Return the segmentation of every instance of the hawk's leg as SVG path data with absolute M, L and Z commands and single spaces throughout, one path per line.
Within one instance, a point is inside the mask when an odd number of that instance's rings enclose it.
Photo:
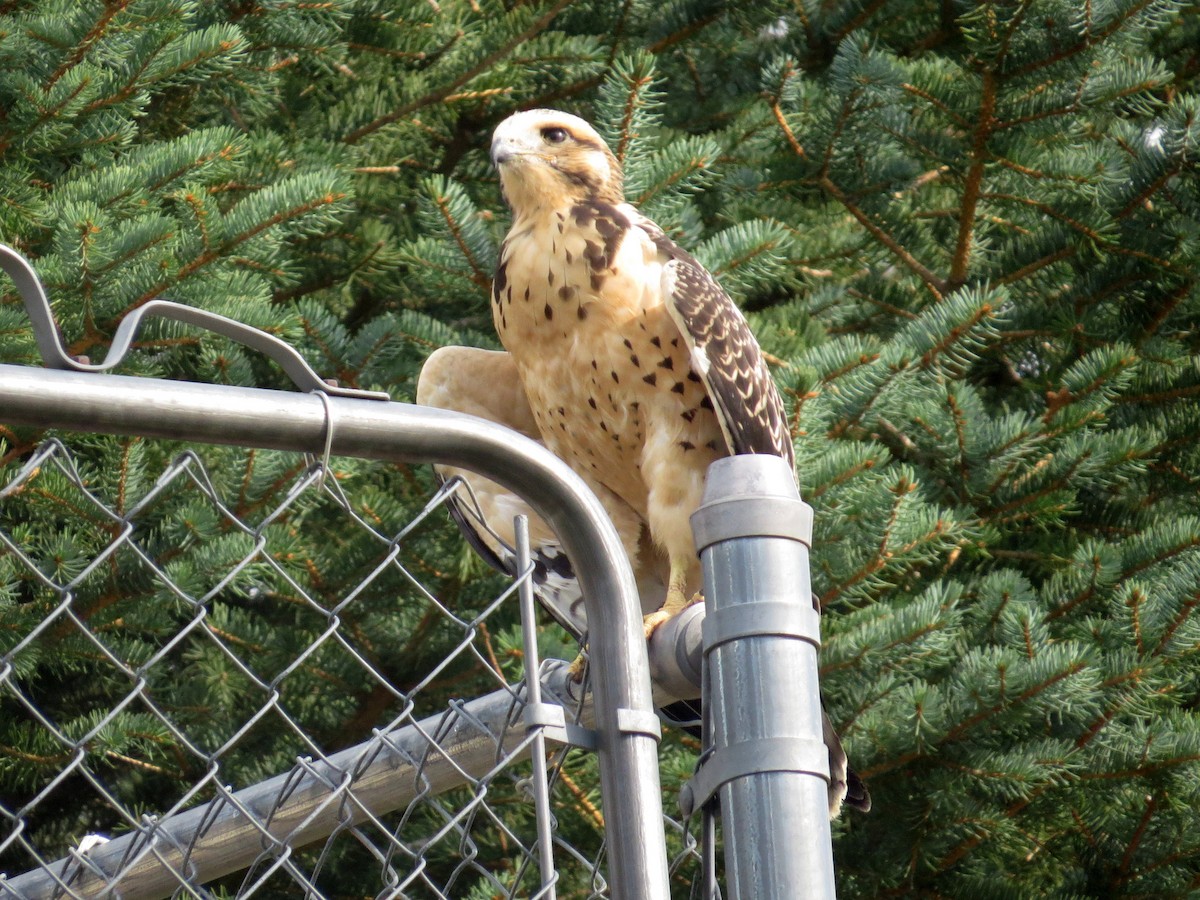
M 690 600 L 686 597 L 687 563 L 671 563 L 671 572 L 666 597 L 662 606 L 657 610 L 644 616 L 643 621 L 644 633 L 647 641 L 656 629 L 694 603 L 703 602 L 703 594 L 695 593 Z M 569 674 L 575 682 L 581 681 L 587 661 L 586 650 L 582 650 L 569 667 Z
M 666 598 L 661 608 L 644 616 L 643 623 L 645 636 L 648 640 L 658 627 L 691 605 L 704 599 L 701 593 L 695 593 L 689 601 L 686 595 L 686 588 L 688 565 L 686 561 L 672 558 L 670 564 L 670 573 Z

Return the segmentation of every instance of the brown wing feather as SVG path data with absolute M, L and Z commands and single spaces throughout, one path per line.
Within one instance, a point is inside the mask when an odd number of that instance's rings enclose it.
M 794 466 L 794 452 L 784 406 L 758 344 L 740 310 L 714 277 L 693 257 L 675 243 L 654 223 L 642 218 L 637 222 L 669 261 L 664 270 L 664 289 L 670 301 L 670 312 L 692 351 L 693 368 L 705 383 L 732 454 L 766 454 L 782 456 Z

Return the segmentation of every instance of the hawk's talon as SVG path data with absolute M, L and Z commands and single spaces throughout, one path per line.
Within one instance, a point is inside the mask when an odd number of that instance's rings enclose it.
M 576 657 L 570 664 L 568 668 L 568 674 L 571 680 L 576 683 L 582 683 L 588 662 L 588 657 L 585 649 L 581 649 L 580 653 Z
M 662 607 L 655 611 L 644 616 L 643 625 L 645 637 L 648 641 L 656 629 L 689 607 L 704 600 L 702 593 L 698 592 L 694 594 L 690 600 L 686 599 L 682 590 L 670 590 Z
M 644 615 L 643 622 L 644 636 L 648 642 L 655 630 L 670 619 L 674 614 L 667 610 L 665 606 L 651 613 Z

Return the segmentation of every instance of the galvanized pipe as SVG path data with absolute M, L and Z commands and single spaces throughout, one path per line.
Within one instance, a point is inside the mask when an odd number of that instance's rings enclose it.
M 579 575 L 589 621 L 606 623 L 590 635 L 590 653 L 595 674 L 593 690 L 599 734 L 598 758 L 607 825 L 609 880 L 614 898 L 667 898 L 668 881 L 653 712 L 650 681 L 636 585 L 619 539 L 601 505 L 579 477 L 544 448 L 492 422 L 444 410 L 370 400 L 0 365 L 0 420 L 10 424 L 320 453 L 328 446 L 331 454 L 414 463 L 440 463 L 476 471 L 524 497 L 558 534 Z
M 526 696 L 527 708 L 540 712 L 542 701 L 539 655 L 537 644 L 535 602 L 531 573 L 532 561 L 527 517 L 519 514 L 514 521 L 515 547 L 517 572 L 521 580 L 518 586 L 524 655 Z M 555 875 L 546 747 L 544 728 L 534 727 L 531 739 L 532 787 L 537 814 L 536 819 L 539 872 L 541 877 L 540 889 L 534 900 L 556 900 Z
M 835 897 L 827 792 L 829 779 L 827 752 L 823 742 L 817 663 L 819 624 L 811 600 L 808 552 L 812 511 L 800 499 L 790 467 L 782 458 L 761 455 L 729 457 L 710 467 L 704 501 L 691 520 L 703 563 L 707 613 L 703 627 L 709 691 L 704 694 L 711 722 L 711 754 L 694 780 L 700 804 L 711 790 L 719 795 L 725 845 L 727 896 L 735 900 Z

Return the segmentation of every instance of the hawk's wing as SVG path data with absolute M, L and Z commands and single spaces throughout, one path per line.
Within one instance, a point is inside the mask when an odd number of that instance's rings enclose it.
M 705 384 L 729 448 L 732 454 L 767 454 L 781 456 L 794 465 L 794 452 L 783 403 L 765 360 L 743 314 L 711 274 L 697 260 L 671 240 L 658 225 L 628 208 L 635 225 L 645 231 L 665 259 L 662 288 L 670 313 L 688 345 L 693 369 Z
M 535 593 L 540 603 L 561 626 L 578 639 L 587 629 L 579 583 L 561 545 L 553 531 L 524 500 L 501 485 L 474 472 L 447 466 L 434 466 L 436 476 L 444 484 L 456 478 L 464 486 L 451 495 L 447 502 L 451 515 L 473 549 L 492 567 L 510 576 L 516 576 L 514 517 L 522 514 L 528 518 Z M 512 429 L 540 442 L 536 423 L 508 353 L 463 347 L 444 347 L 431 354 L 418 376 L 417 404 L 479 416 Z
M 511 576 L 516 574 L 514 516 L 523 515 L 528 518 L 535 593 L 540 603 L 573 636 L 580 639 L 587 629 L 581 591 L 575 573 L 555 533 L 524 500 L 501 485 L 472 471 L 446 466 L 434 466 L 436 476 L 444 483 L 457 478 L 465 487 L 448 499 L 449 511 L 470 544 L 491 567 Z M 507 352 L 452 346 L 440 348 L 429 357 L 418 376 L 417 404 L 475 415 L 514 430 L 539 443 L 543 443 L 513 361 Z M 657 609 L 666 590 L 665 561 L 634 512 L 603 485 L 589 484 L 604 505 L 628 550 L 644 613 Z
M 705 384 L 731 454 L 769 454 L 783 457 L 794 467 L 794 450 L 783 403 L 755 338 L 740 310 L 711 274 L 697 260 L 667 237 L 659 226 L 629 209 L 633 223 L 647 234 L 666 261 L 663 272 L 663 291 L 670 313 L 689 347 L 693 368 Z M 839 738 L 822 706 L 823 737 L 828 751 L 831 780 L 829 792 L 830 812 L 835 815 L 842 802 L 866 812 L 871 806 L 869 794 L 859 775 L 850 767 Z M 821 612 L 815 594 L 812 603 Z

